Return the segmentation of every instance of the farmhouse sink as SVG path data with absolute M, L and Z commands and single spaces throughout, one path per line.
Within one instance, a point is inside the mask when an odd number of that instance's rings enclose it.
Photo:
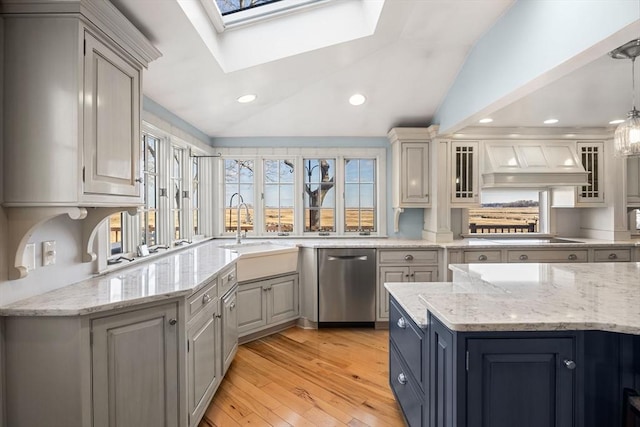
M 219 246 L 222 248 L 238 254 L 237 267 L 237 280 L 241 282 L 293 272 L 297 270 L 298 249 L 297 246 L 277 243 L 266 241 L 259 242 L 251 242 L 235 244 L 227 244 Z

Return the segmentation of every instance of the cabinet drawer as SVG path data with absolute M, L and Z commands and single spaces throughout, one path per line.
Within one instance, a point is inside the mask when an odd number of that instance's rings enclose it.
M 379 250 L 379 263 L 384 264 L 437 264 L 438 260 L 438 250 Z
M 497 263 L 501 262 L 501 252 L 498 250 L 487 250 L 479 251 L 475 250 L 473 251 L 464 251 L 463 259 L 465 264 L 472 263 L 477 263 L 486 262 L 490 263 L 492 262 Z
M 236 266 L 235 264 L 222 270 L 219 274 L 219 296 L 222 297 L 237 283 Z
M 426 376 L 423 367 L 426 355 L 424 353 L 424 332 L 407 316 L 406 316 L 396 304 L 393 299 L 390 305 L 389 330 L 390 340 L 396 345 L 401 356 L 410 370 L 413 377 L 418 381 L 420 388 L 423 388 L 423 380 Z
M 558 250 L 508 250 L 508 262 L 587 262 L 587 249 L 560 249 Z
M 206 284 L 203 288 L 188 298 L 187 305 L 187 315 L 188 319 L 192 318 L 198 313 L 207 305 L 215 302 L 218 298 L 217 287 L 217 278 Z
M 631 259 L 631 249 L 594 249 L 594 262 L 629 262 Z
M 405 417 L 408 426 L 426 426 L 424 406 L 425 399 L 418 392 L 413 383 L 413 379 L 405 371 L 404 367 L 394 345 L 390 343 L 389 350 L 390 357 L 389 360 L 390 385 L 393 391 Z

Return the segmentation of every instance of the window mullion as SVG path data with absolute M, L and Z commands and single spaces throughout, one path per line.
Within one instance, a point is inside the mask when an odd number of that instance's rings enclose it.
M 170 180 L 170 170 L 172 158 L 171 155 L 171 146 L 170 142 L 166 137 L 158 140 L 158 166 L 157 185 L 160 191 L 157 204 L 158 204 L 158 219 L 157 244 L 164 245 L 170 245 L 172 241 L 171 227 Z
M 344 225 L 345 217 L 345 174 L 345 166 L 344 164 L 345 160 L 344 156 L 336 156 L 336 169 L 334 179 L 334 183 L 336 192 L 335 215 L 336 224 L 335 225 L 337 234 L 341 235 L 345 234 L 345 229 Z
M 263 163 L 266 159 L 262 156 L 254 158 L 254 201 L 252 221 L 253 221 L 253 231 L 255 236 L 260 236 L 264 235 L 264 217 L 265 201 L 263 195 L 265 190 L 264 185 L 264 167 Z

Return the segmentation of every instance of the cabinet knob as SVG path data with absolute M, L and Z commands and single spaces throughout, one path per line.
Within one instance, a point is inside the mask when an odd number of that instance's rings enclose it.
M 203 306 L 209 303 L 212 299 L 209 294 L 205 294 L 202 299 Z
M 522 260 L 523 261 L 528 259 L 528 256 L 525 254 L 523 254 L 519 256 L 519 260 Z
M 407 379 L 405 374 L 404 373 L 400 373 L 397 378 L 398 382 L 403 385 L 407 383 Z
M 485 261 L 487 260 L 487 256 L 483 254 L 479 256 L 478 259 L 480 261 Z
M 563 360 L 564 365 L 570 370 L 574 370 L 576 367 L 576 363 L 572 360 L 567 359 Z
M 608 259 L 612 259 L 611 260 L 619 258 L 616 256 L 618 255 L 614 253 L 610 253 L 612 254 L 609 254 Z
M 406 279 L 407 278 L 410 277 L 409 274 L 405 274 Z
M 404 257 L 404 258 L 406 261 L 410 261 L 414 259 L 413 255 L 409 254 Z
M 176 325 L 177 323 L 177 319 L 173 318 L 169 320 L 169 324 L 172 326 Z
M 231 274 L 229 274 L 227 279 L 229 280 L 227 281 L 233 281 L 234 279 L 234 275 L 232 272 Z
M 573 254 L 570 254 L 568 257 L 569 260 L 577 260 L 577 255 Z
M 230 304 L 230 310 L 233 310 L 234 309 L 236 305 L 234 301 L 233 303 Z
M 406 320 L 402 317 L 400 318 L 399 318 L 397 322 L 397 326 L 402 329 L 405 329 L 406 327 Z
M 223 316 L 220 314 L 216 314 L 214 317 L 218 319 L 219 319 Z

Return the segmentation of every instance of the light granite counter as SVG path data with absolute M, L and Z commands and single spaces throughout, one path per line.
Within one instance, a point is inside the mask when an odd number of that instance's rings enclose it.
M 62 316 L 83 315 L 95 312 L 117 309 L 182 296 L 187 296 L 203 287 L 208 281 L 222 269 L 232 263 L 236 262 L 237 254 L 219 247 L 219 241 L 209 241 L 141 263 L 104 275 L 89 279 L 0 307 L 0 316 Z
M 640 335 L 640 263 L 623 263 L 573 264 L 555 263 L 551 264 L 485 264 L 455 265 L 449 266 L 454 272 L 454 283 L 414 283 L 410 285 L 389 283 L 384 285 L 419 325 L 426 325 L 425 317 L 427 309 L 453 331 L 540 331 L 563 330 L 597 330 Z M 421 306 L 415 301 L 421 301 Z

